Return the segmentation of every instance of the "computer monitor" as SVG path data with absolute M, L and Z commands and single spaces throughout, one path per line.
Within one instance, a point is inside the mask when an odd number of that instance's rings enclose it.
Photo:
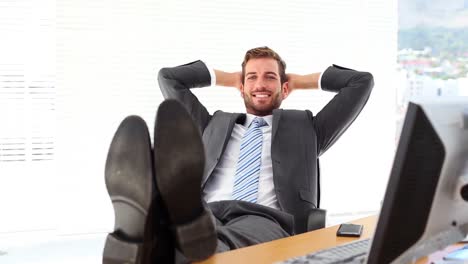
M 410 102 L 408 106 L 403 127 L 378 221 L 367 260 L 367 264 L 410 263 L 419 258 L 464 239 L 468 232 L 468 97 L 460 99 L 440 102 L 432 101 Z

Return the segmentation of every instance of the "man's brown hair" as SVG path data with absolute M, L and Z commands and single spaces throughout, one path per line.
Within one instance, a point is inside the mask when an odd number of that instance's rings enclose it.
M 282 84 L 287 81 L 287 79 L 285 71 L 286 67 L 286 63 L 282 60 L 278 53 L 277 53 L 268 47 L 266 46 L 262 46 L 264 47 L 259 47 L 248 50 L 245 55 L 244 60 L 242 63 L 242 84 L 244 84 L 245 74 L 245 67 L 247 63 L 250 59 L 259 58 L 271 58 L 276 60 L 278 64 L 280 79 L 281 84 Z

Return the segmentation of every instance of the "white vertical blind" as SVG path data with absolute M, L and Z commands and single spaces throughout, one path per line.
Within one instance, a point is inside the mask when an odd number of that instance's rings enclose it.
M 126 115 L 137 114 L 144 118 L 152 131 L 156 109 L 162 99 L 155 76 L 161 67 L 178 65 L 202 58 L 213 67 L 228 71 L 238 71 L 245 51 L 253 47 L 267 45 L 279 52 L 288 64 L 288 71 L 302 74 L 321 71 L 332 63 L 372 72 L 376 80 L 374 91 L 365 110 L 339 142 L 322 157 L 322 206 L 332 214 L 377 210 L 387 179 L 394 148 L 394 67 L 396 55 L 396 1 L 375 0 L 259 1 L 181 1 L 119 0 L 115 1 L 67 0 L 54 2 L 42 1 L 2 2 L 8 9 L 1 8 L 0 28 L 17 39 L 0 50 L 11 59 L 0 62 L 1 85 L 15 77 L 17 88 L 8 91 L 21 93 L 24 99 L 5 99 L 15 116 L 1 114 L 2 119 L 14 120 L 10 134 L 0 134 L 12 142 L 26 143 L 14 147 L 26 152 L 23 160 L 15 163 L 32 164 L 32 156 L 52 159 L 38 161 L 46 175 L 38 178 L 38 172 L 19 170 L 5 177 L 4 162 L 0 161 L 2 193 L 6 188 L 3 183 L 8 182 L 9 195 L 0 194 L 3 198 L 19 196 L 27 181 L 28 196 L 49 201 L 35 207 L 47 210 L 48 221 L 38 221 L 34 226 L 29 220 L 15 224 L 22 229 L 57 227 L 63 233 L 106 231 L 113 227 L 113 210 L 104 185 L 104 167 L 108 146 L 118 124 Z M 245 111 L 237 90 L 222 87 L 198 89 L 196 94 L 209 110 Z M 324 92 L 296 91 L 284 103 L 282 108 L 311 109 L 315 114 L 334 95 Z M 19 212 L 18 206 L 30 209 L 31 205 L 13 202 L 7 212 Z M 33 150 L 51 154 L 33 156 L 32 142 L 42 142 Z M 12 223 L 8 222 L 0 230 L 11 230 Z M 13 8 L 20 16 L 11 15 Z
M 56 197 L 55 174 L 56 119 L 55 54 L 55 1 L 46 0 L 36 1 L 23 1 L 1 1 L 0 6 L 0 74 L 0 206 L 2 212 L 0 219 L 0 232 L 9 231 L 38 230 L 55 228 L 55 222 L 50 220 L 55 207 L 54 201 Z

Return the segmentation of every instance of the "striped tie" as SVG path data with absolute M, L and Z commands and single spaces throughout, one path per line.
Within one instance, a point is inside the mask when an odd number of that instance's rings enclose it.
M 262 146 L 263 136 L 260 127 L 267 124 L 263 118 L 256 117 L 252 122 L 243 137 L 241 143 L 239 156 L 234 183 L 233 196 L 233 200 L 240 200 L 255 203 L 257 202 L 258 185 L 259 179 L 261 160 Z

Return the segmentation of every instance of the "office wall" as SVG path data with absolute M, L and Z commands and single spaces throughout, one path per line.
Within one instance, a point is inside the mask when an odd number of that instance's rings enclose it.
M 279 52 L 288 64 L 288 71 L 302 74 L 321 71 L 333 63 L 374 73 L 376 85 L 366 108 L 340 141 L 322 157 L 322 207 L 329 210 L 330 216 L 376 210 L 379 206 L 388 175 L 395 142 L 395 111 L 396 5 L 395 1 L 366 1 L 362 0 L 342 1 L 219 1 L 79 1 L 65 0 L 56 2 L 56 47 L 56 106 L 55 167 L 42 169 L 43 174 L 51 173 L 52 182 L 46 177 L 27 192 L 30 197 L 41 197 L 49 202 L 37 202 L 32 199 L 25 203 L 25 208 L 42 208 L 47 214 L 35 213 L 36 228 L 57 227 L 60 233 L 72 233 L 106 231 L 113 227 L 113 211 L 104 184 L 104 165 L 110 140 L 120 121 L 128 114 L 142 115 L 152 130 L 156 108 L 162 99 L 155 77 L 159 68 L 166 66 L 173 66 L 199 59 L 205 60 L 212 67 L 228 71 L 238 71 L 245 50 L 256 46 L 267 45 Z M 208 110 L 243 111 L 243 104 L 236 90 L 223 87 L 212 87 L 195 91 Z M 316 114 L 333 95 L 325 92 L 296 91 L 285 101 L 282 108 L 310 109 Z M 17 191 L 22 185 L 10 179 L 1 178 L 12 188 L 2 196 L 14 199 L 23 196 Z M 27 221 L 0 228 L 4 230 L 23 230 L 32 228 Z M 22 174 L 26 183 L 41 172 L 32 170 Z M 16 210 L 16 219 L 31 215 L 27 211 Z

